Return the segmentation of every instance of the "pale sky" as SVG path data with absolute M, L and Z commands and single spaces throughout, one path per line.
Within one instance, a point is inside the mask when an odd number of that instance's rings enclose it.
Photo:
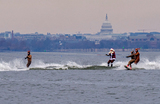
M 112 25 L 114 34 L 115 33 L 133 32 L 137 32 L 141 29 L 146 29 L 146 32 L 156 31 L 160 32 L 160 0 L 0 0 L 0 32 L 2 32 L 14 30 L 14 32 L 27 33 L 34 33 L 36 32 L 46 34 L 48 32 L 52 34 L 61 33 L 67 33 L 71 34 L 80 32 L 81 33 L 90 33 L 94 34 L 100 31 L 102 24 L 105 20 L 106 13 L 108 16 L 108 20 Z

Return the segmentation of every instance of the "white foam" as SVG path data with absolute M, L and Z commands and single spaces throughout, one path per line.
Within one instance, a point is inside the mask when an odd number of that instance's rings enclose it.
M 144 58 L 142 58 L 138 64 L 134 64 L 133 62 L 132 67 L 132 68 L 141 69 L 151 70 L 160 69 L 160 63 L 159 65 L 160 61 L 158 58 L 154 61 L 149 61 L 148 59 Z M 127 61 L 122 61 L 124 62 L 120 61 L 116 62 L 113 64 L 116 66 L 118 66 L 117 70 L 123 70 L 124 69 L 124 65 L 127 65 L 129 60 Z
M 28 70 L 26 67 L 26 66 L 23 60 L 21 59 L 14 59 L 14 60 L 7 62 L 1 60 L 0 65 L 0 71 L 15 71 L 24 70 Z
M 137 67 L 140 68 L 149 69 L 147 70 L 152 69 L 160 69 L 160 63 L 159 65 L 160 62 L 158 58 L 156 59 L 154 60 L 156 61 L 149 61 L 148 59 L 142 58 L 142 61 L 141 59 L 140 63 L 137 64 Z
M 81 69 L 94 66 L 107 66 L 109 65 L 105 62 L 101 63 L 103 64 L 97 65 L 81 65 L 75 62 L 69 61 L 62 63 L 46 63 L 41 60 L 34 60 L 31 65 L 30 68 L 34 68 L 51 69 L 61 69 L 76 68 L 74 69 L 78 68 Z M 0 71 L 20 71 L 29 70 L 29 68 L 26 68 L 27 60 L 21 59 L 15 59 L 13 60 L 12 60 L 8 62 L 2 61 L 1 59 L 0 64 Z M 160 61 L 160 57 L 156 57 L 158 58 L 153 61 L 151 61 L 146 58 L 142 58 L 138 64 L 137 65 L 133 63 L 132 66 L 132 68 L 142 69 L 153 70 L 151 69 L 157 70 L 155 69 L 160 69 L 160 63 L 159 65 Z M 128 65 L 127 64 L 129 60 L 127 61 L 115 61 L 113 65 L 116 66 L 115 70 L 125 70 L 124 65 Z

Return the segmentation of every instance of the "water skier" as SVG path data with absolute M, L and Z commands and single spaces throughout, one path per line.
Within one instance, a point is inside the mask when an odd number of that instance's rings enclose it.
M 136 59 L 134 63 L 137 64 L 140 60 L 140 53 L 138 52 L 139 48 L 137 48 L 135 49 L 136 53 L 135 52 Z
M 131 57 L 131 60 L 128 62 L 127 67 L 131 66 L 130 67 L 130 70 L 132 70 L 132 65 L 131 64 L 135 62 L 136 58 L 136 56 L 134 52 L 135 51 L 131 51 L 131 55 L 125 57 L 127 58 Z
M 111 48 L 109 53 L 107 54 L 106 55 L 106 56 L 110 56 L 110 59 L 108 61 L 108 67 L 111 62 L 111 68 L 113 65 L 114 60 L 115 62 L 116 57 L 115 50 L 112 48 Z
M 32 60 L 32 54 L 31 56 L 30 51 L 28 51 L 28 53 L 27 57 L 24 58 L 29 60 L 28 61 L 28 62 L 26 66 L 27 66 L 27 69 L 30 65 Z
M 132 70 L 132 68 L 131 64 L 134 62 L 136 65 L 139 61 L 140 59 L 139 55 L 140 57 L 140 53 L 138 52 L 139 48 L 137 48 L 135 49 L 136 53 L 133 52 L 135 51 L 131 51 L 131 55 L 125 57 L 128 57 L 126 58 L 131 57 L 131 60 L 129 61 L 127 66 L 124 67 L 128 68 L 130 65 L 130 70 Z

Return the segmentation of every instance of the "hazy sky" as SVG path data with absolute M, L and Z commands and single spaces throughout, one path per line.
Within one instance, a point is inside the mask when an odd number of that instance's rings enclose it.
M 48 32 L 52 34 L 59 33 L 75 33 L 79 32 L 84 33 L 96 33 L 100 31 L 102 23 L 104 22 L 106 14 L 108 14 L 108 18 L 113 28 L 113 32 L 116 33 L 132 32 L 136 32 L 141 29 L 147 29 L 146 32 L 155 31 L 160 32 L 160 0 L 0 0 L 0 32 L 9 31 L 14 30 L 14 32 L 27 33 L 33 33 L 37 32 L 46 34 Z

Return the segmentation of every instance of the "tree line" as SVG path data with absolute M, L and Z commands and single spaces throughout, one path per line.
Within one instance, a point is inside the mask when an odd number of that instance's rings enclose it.
M 132 42 L 128 40 L 102 40 L 98 43 L 100 44 L 95 44 L 95 42 L 94 41 L 90 41 L 86 39 L 84 40 L 52 40 L 48 38 L 45 40 L 36 40 L 38 39 L 31 40 L 27 40 L 9 39 L 0 39 L 0 51 L 25 51 L 29 50 L 34 51 L 53 51 L 59 49 L 89 49 L 93 48 L 94 49 L 111 48 L 119 49 L 126 48 L 124 49 L 135 48 L 141 48 L 146 49 L 153 48 L 160 49 L 160 44 L 159 42 L 155 43 L 149 42 Z

